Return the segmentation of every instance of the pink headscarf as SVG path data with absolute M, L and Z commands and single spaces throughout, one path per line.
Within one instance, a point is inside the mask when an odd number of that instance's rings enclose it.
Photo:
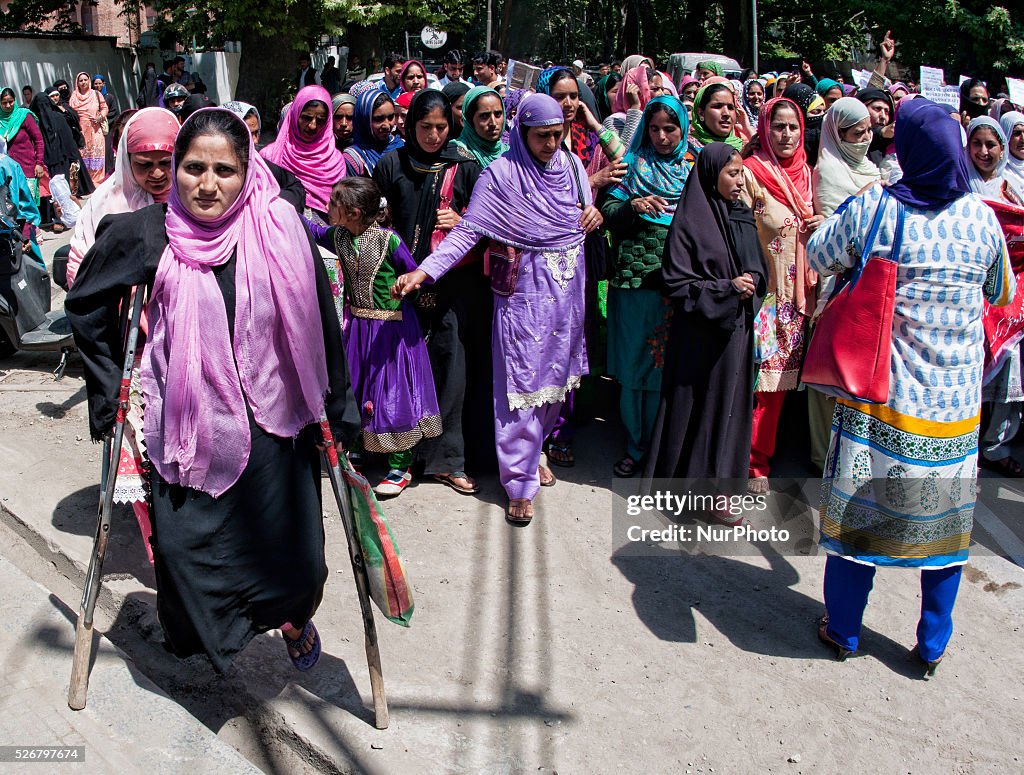
M 294 209 L 278 196 L 280 190 L 265 162 L 257 155 L 247 128 L 249 160 L 243 189 L 228 210 L 215 220 L 202 220 L 190 213 L 173 187 L 166 218 L 168 245 L 160 259 L 149 304 L 150 338 L 144 353 L 141 380 L 146 407 L 145 439 L 153 466 L 166 481 L 219 496 L 236 483 L 248 463 L 252 443 L 245 404 L 250 406 L 257 425 L 274 436 L 292 438 L 321 415 L 328 384 L 322 326 L 316 290 L 313 258 L 306 230 Z M 212 270 L 227 261 L 236 255 L 234 336 L 231 340 L 224 299 Z M 230 111 L 212 108 L 196 111 L 183 126 L 214 109 L 242 122 Z
M 306 189 L 306 203 L 309 207 L 326 213 L 329 208 L 331 192 L 335 183 L 346 175 L 346 170 L 343 153 L 336 148 L 331 119 L 332 109 L 331 95 L 323 87 L 310 84 L 299 91 L 282 125 L 277 140 L 261 151 L 262 156 L 296 175 Z M 327 119 L 312 140 L 305 140 L 299 128 L 299 116 L 310 101 L 320 101 L 326 106 Z
M 86 203 L 77 221 L 70 245 L 70 252 L 67 268 L 67 278 L 69 287 L 73 284 L 82 260 L 95 241 L 96 230 L 103 217 L 110 214 L 133 212 L 156 202 L 165 202 L 169 191 L 158 197 L 152 196 L 137 183 L 131 169 L 130 154 L 157 151 L 172 152 L 179 127 L 177 118 L 166 109 L 153 107 L 140 110 L 129 119 L 119 141 L 114 172 L 97 189 Z
M 399 85 L 402 91 L 405 92 L 404 81 L 406 73 L 410 66 L 415 65 L 419 67 L 424 77 L 424 86 L 421 88 L 426 88 L 428 79 L 427 78 L 427 69 L 420 60 L 414 59 L 409 59 L 404 64 L 400 71 L 399 78 Z
M 652 97 L 648 79 L 648 67 L 645 63 L 627 71 L 612 102 L 612 112 L 617 113 L 625 113 L 629 107 L 629 103 L 627 99 L 627 87 L 634 84 L 638 86 L 640 91 L 640 102 L 639 109 L 643 110 Z
M 667 89 L 672 96 L 679 97 L 679 92 L 670 76 L 666 73 L 659 71 L 659 74 L 662 79 L 663 87 Z

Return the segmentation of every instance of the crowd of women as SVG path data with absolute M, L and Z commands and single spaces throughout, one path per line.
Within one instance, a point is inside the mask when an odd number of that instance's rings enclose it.
M 185 111 L 185 121 L 160 107 L 133 112 L 118 137 L 113 173 L 89 199 L 76 226 L 67 307 L 86 366 L 92 435 L 101 439 L 113 425 L 120 366 L 119 308 L 134 286 L 150 290 L 122 472 L 157 571 L 161 621 L 176 654 L 206 653 L 222 669 L 255 633 L 281 626 L 295 666 L 310 668 L 321 648 L 312 621 L 325 580 L 315 422 L 326 415 L 355 463 L 370 452 L 386 455 L 388 470 L 376 492 L 398 496 L 417 471 L 468 496 L 479 491 L 472 474 L 497 467 L 512 524 L 529 524 L 539 488 L 557 484 L 548 463 L 571 466 L 587 376 L 603 373 L 618 381 L 626 446 L 613 474 L 728 481 L 765 494 L 785 399 L 797 391 L 814 326 L 830 314 L 831 282 L 871 254 L 897 261 L 888 399 L 873 403 L 823 388 L 808 400 L 813 456 L 828 485 L 822 509 L 822 541 L 829 554 L 820 637 L 842 656 L 854 651 L 875 565 L 921 567 L 923 600 L 917 653 L 933 670 L 950 639 L 952 607 L 970 537 L 983 382 L 991 408 L 981 458 L 1008 475 L 1021 473 L 1008 448 L 1020 424 L 1022 312 L 1012 305 L 996 327 L 985 322 L 1013 299 L 1017 281 L 1001 226 L 1024 198 L 1024 116 L 968 80 L 959 106 L 940 106 L 883 79 L 858 91 L 835 80 L 774 73 L 731 82 L 712 61 L 676 83 L 638 54 L 589 89 L 569 68 L 547 67 L 533 92 L 454 83 L 428 89 L 425 65 L 407 60 L 388 83 L 363 81 L 334 96 L 318 85 L 302 87 L 282 113 L 274 142 L 258 150 L 264 118 L 244 101 Z

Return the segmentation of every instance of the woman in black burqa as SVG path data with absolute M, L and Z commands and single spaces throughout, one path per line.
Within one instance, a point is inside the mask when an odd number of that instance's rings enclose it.
M 757 236 L 752 211 L 737 199 L 744 179 L 738 151 L 718 141 L 702 148 L 670 226 L 663 259 L 663 293 L 672 300 L 673 314 L 666 347 L 661 401 L 645 475 L 649 478 L 710 478 L 746 481 L 750 453 L 754 371 L 753 348 L 753 320 L 766 291 L 767 269 Z

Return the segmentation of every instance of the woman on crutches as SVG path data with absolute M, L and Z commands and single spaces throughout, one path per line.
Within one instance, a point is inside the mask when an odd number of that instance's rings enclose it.
M 339 442 L 353 439 L 359 428 L 328 277 L 295 210 L 277 196 L 280 188 L 255 150 L 246 125 L 228 110 L 209 109 L 196 112 L 182 127 L 175 144 L 173 163 L 174 185 L 168 203 L 104 219 L 97 231 L 96 243 L 85 257 L 66 306 L 86 366 L 92 438 L 104 439 L 114 424 L 122 356 L 117 307 L 131 286 L 149 287 L 149 338 L 140 369 L 146 411 L 145 439 L 151 460 L 153 542 L 160 619 L 170 648 L 180 657 L 204 652 L 221 672 L 256 634 L 281 627 L 291 661 L 299 670 L 310 670 L 320 655 L 320 639 L 311 621 L 326 583 L 317 422 L 324 410 Z

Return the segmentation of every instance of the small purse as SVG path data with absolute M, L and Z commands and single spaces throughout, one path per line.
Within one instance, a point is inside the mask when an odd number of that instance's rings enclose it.
M 496 241 L 491 241 L 488 248 L 487 257 L 491 289 L 496 294 L 507 297 L 515 292 L 520 270 L 521 260 L 523 251 Z
M 858 261 L 837 281 L 835 290 L 825 306 L 809 343 L 803 365 L 802 382 L 828 395 L 867 403 L 886 403 L 890 388 L 890 363 L 897 269 L 905 215 L 902 203 L 897 200 L 897 219 L 891 252 L 888 258 L 870 254 L 889 197 L 888 191 L 883 192 Z
M 774 292 L 766 294 L 759 310 L 753 321 L 754 357 L 755 363 L 763 363 L 778 353 L 779 349 L 777 337 L 777 307 L 776 296 Z

